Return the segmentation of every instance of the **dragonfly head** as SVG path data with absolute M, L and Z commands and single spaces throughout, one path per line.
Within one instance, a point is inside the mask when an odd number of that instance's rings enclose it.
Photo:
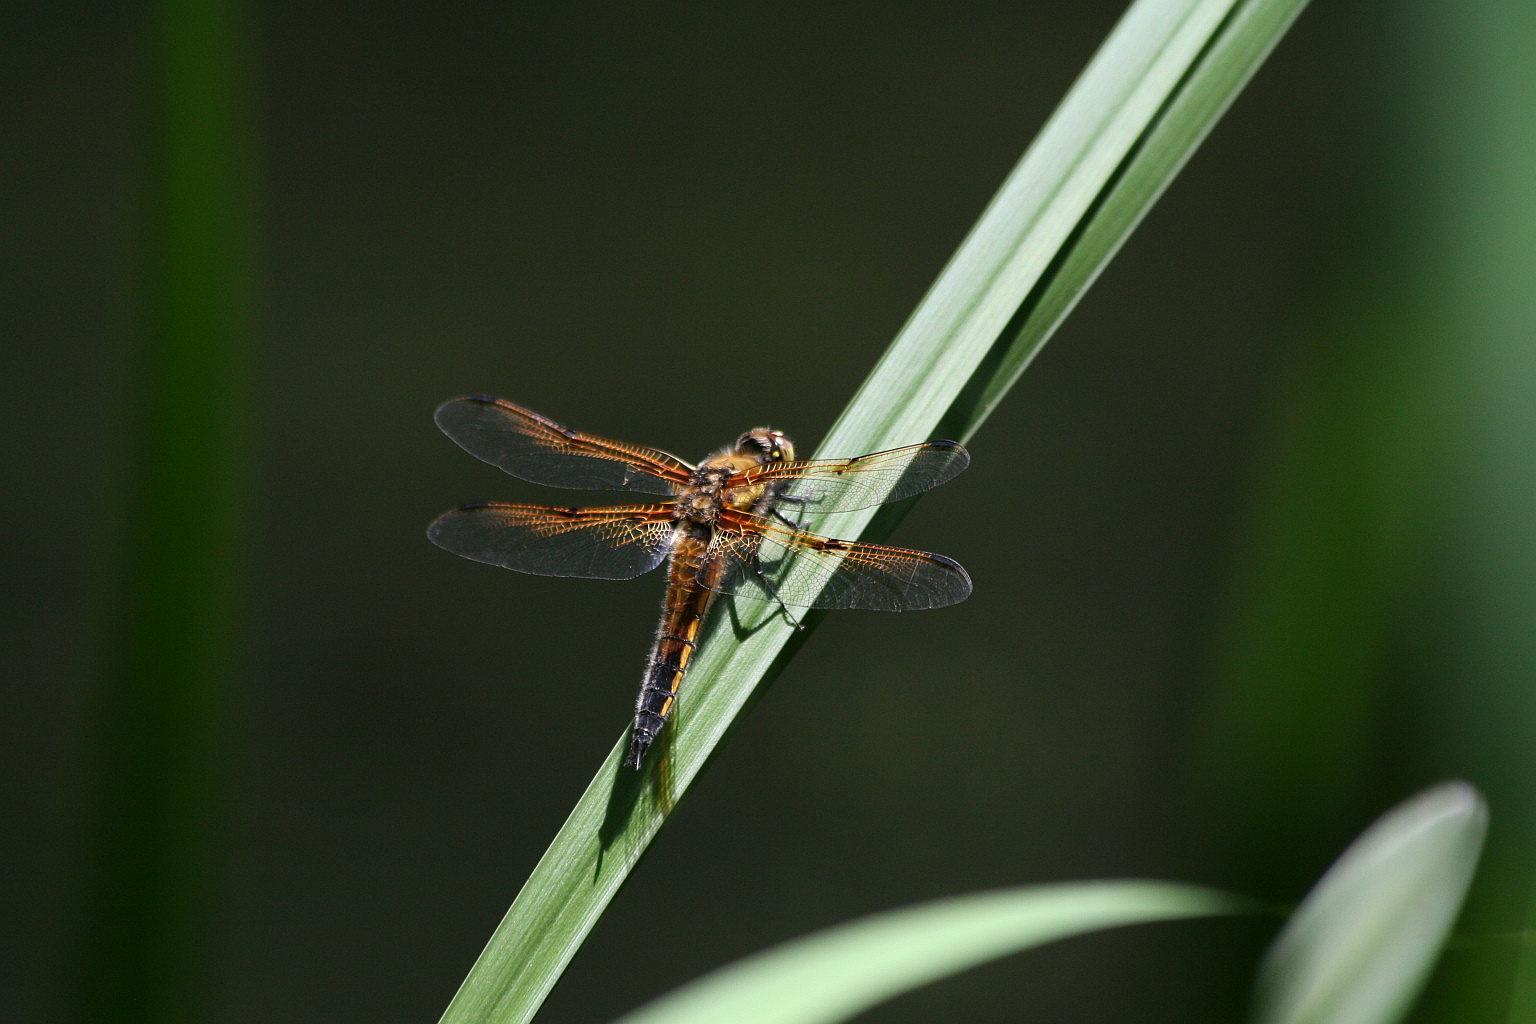
M 782 431 L 766 427 L 759 427 L 746 432 L 736 441 L 736 447 L 739 453 L 758 459 L 762 464 L 791 461 L 795 458 L 794 445 Z

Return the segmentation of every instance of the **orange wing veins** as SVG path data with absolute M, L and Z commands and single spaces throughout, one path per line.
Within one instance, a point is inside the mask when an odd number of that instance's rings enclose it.
M 833 539 L 788 528 L 749 513 L 729 511 L 721 515 L 712 550 L 724 567 L 712 588 L 718 592 L 808 608 L 902 611 L 942 607 L 964 600 L 971 592 L 971 580 L 959 564 L 944 556 L 910 549 Z
M 947 482 L 969 465 L 969 455 L 962 445 L 948 441 L 932 441 L 843 460 L 806 460 L 761 466 L 745 471 L 731 481 L 731 485 L 778 483 L 784 500 L 818 514 L 845 512 L 905 499 Z
M 668 452 L 576 431 L 504 399 L 475 395 L 451 400 L 438 407 L 434 417 L 441 430 L 472 455 L 524 480 L 545 485 L 588 490 L 620 490 L 663 495 L 677 494 L 690 480 L 693 466 Z
M 611 579 L 629 579 L 652 570 L 667 557 L 675 525 L 670 505 L 644 505 L 582 509 L 518 504 L 488 503 L 466 506 L 440 515 L 429 527 L 428 534 L 433 543 L 463 557 L 535 575 Z

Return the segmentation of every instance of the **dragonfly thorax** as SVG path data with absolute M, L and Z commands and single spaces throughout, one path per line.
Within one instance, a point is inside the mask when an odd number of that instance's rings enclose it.
M 674 507 L 675 518 L 706 524 L 714 522 L 719 516 L 721 503 L 717 489 L 714 493 L 699 491 L 690 491 L 679 497 Z
M 737 468 L 724 458 L 710 459 L 693 472 L 689 486 L 679 495 L 674 507 L 674 513 L 677 518 L 705 524 L 713 523 L 719 516 L 721 508 L 728 503 L 723 493 L 726 481 L 735 474 Z
M 769 496 L 769 487 L 763 483 L 744 483 L 740 474 L 768 463 L 780 460 L 794 451 L 781 432 L 759 428 L 743 436 L 734 447 L 721 450 L 705 460 L 691 475 L 689 483 L 679 495 L 674 507 L 675 518 L 711 525 L 719 518 L 722 509 L 752 511 Z

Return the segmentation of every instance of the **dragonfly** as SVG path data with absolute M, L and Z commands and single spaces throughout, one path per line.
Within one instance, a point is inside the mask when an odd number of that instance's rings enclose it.
M 935 440 L 848 459 L 796 460 L 793 443 L 780 429 L 755 427 L 694 465 L 661 450 L 576 431 L 509 401 L 484 394 L 450 399 L 436 410 L 435 421 L 445 434 L 470 454 L 524 481 L 569 489 L 621 491 L 651 499 L 645 503 L 587 508 L 501 503 L 470 504 L 444 513 L 430 524 L 427 535 L 437 546 L 468 559 L 538 576 L 632 579 L 668 563 L 666 597 L 636 703 L 624 767 L 638 769 L 677 705 L 681 686 L 707 614 L 719 594 L 775 603 L 799 626 L 789 608 L 903 611 L 944 607 L 966 599 L 973 586 L 965 570 L 951 558 L 917 550 L 825 538 L 799 528 L 802 515 L 847 512 L 908 498 L 947 482 L 967 467 L 970 456 L 958 442 Z

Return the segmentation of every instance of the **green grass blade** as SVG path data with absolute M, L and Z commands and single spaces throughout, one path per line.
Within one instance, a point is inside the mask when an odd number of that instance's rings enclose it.
M 950 898 L 879 914 L 781 945 L 721 969 L 621 1019 L 620 1024 L 709 1024 L 727 1020 L 741 1024 L 816 1024 L 844 1020 L 890 998 L 986 962 L 1056 940 L 1112 927 L 1155 921 L 1244 912 L 1251 907 L 1211 890 L 1149 882 L 1117 881 L 1022 887 Z
M 969 437 L 1039 348 L 1300 10 L 1305 0 L 1140 0 L 1127 11 L 833 428 L 819 454 L 855 455 L 932 436 Z M 674 724 L 664 772 L 653 766 L 638 775 L 617 770 L 621 745 L 616 745 L 503 920 L 443 1017 L 445 1023 L 528 1020 L 679 798 L 762 681 L 772 676 L 803 639 L 766 605 L 720 610 L 690 669 L 686 699 Z M 839 516 L 839 536 L 860 536 L 874 512 Z
M 1387 1024 L 1400 1018 L 1418 992 L 1460 908 L 1475 867 L 1486 828 L 1486 808 L 1477 793 L 1465 784 L 1451 783 L 1423 792 L 1376 821 L 1334 864 L 1302 904 L 1267 954 L 1259 985 L 1257 1024 Z
M 1139 146 L 1127 157 L 1080 226 L 1077 238 L 1062 248 L 1058 263 L 999 342 L 989 367 L 973 377 L 948 417 L 954 437 L 966 442 L 992 411 L 1203 140 L 1305 6 L 1306 0 L 1266 0 L 1234 5 L 1225 22 L 1211 37 L 1206 52 L 1189 70 L 1187 80 L 1170 95 Z

